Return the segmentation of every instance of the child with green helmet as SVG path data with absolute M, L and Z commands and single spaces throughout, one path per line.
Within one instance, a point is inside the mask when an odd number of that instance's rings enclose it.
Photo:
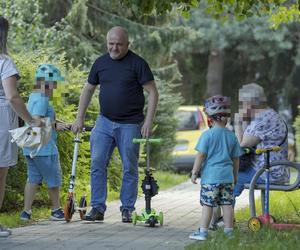
M 28 168 L 27 173 L 28 177 L 24 192 L 24 209 L 20 217 L 21 220 L 26 221 L 30 220 L 31 216 L 31 208 L 38 186 L 44 182 L 47 184 L 50 198 L 52 205 L 51 215 L 50 219 L 55 220 L 64 220 L 64 212 L 60 206 L 59 191 L 61 184 L 61 169 L 59 159 L 58 150 L 56 145 L 57 135 L 57 130 L 67 130 L 69 125 L 61 122 L 56 122 L 55 116 L 55 112 L 52 106 L 50 105 L 49 100 L 53 95 L 53 91 L 57 86 L 57 82 L 64 80 L 59 69 L 51 64 L 40 64 L 36 70 L 35 77 L 36 82 L 32 93 L 30 94 L 27 107 L 32 116 L 42 118 L 49 117 L 53 125 L 49 142 L 45 145 L 43 145 L 36 155 L 32 159 L 30 156 L 30 148 L 23 148 L 23 153 L 26 159 Z

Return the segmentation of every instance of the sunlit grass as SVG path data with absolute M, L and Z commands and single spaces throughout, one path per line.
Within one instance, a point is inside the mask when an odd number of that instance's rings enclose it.
M 292 192 L 282 192 L 276 191 L 270 192 L 270 214 L 275 217 L 277 221 L 286 222 L 295 222 L 300 224 L 300 189 Z M 235 217 L 238 222 L 247 221 L 250 217 L 249 208 L 245 208 L 235 212 Z M 257 199 L 255 205 L 256 203 L 256 214 L 259 215 L 262 213 L 260 199 Z
M 28 222 L 24 222 L 20 220 L 20 215 L 21 211 L 12 211 L 14 212 L 6 213 L 1 213 L 0 216 L 0 223 L 5 226 L 11 228 L 28 224 Z M 32 212 L 32 219 L 30 222 L 30 223 L 34 223 L 36 221 L 40 219 L 45 219 L 50 217 L 51 210 L 48 208 L 41 207 L 37 208 L 33 207 Z
M 195 241 L 185 248 L 188 250 L 204 249 L 211 250 L 211 249 L 218 250 L 236 250 L 234 249 L 253 250 L 265 249 L 272 250 L 280 250 L 284 249 L 291 250 L 298 249 L 299 245 L 300 235 L 299 230 L 289 231 L 280 231 L 273 229 L 266 228 L 256 233 L 251 232 L 246 229 L 239 229 L 235 231 L 233 238 L 226 238 L 221 230 L 211 233 L 207 241 L 201 242 Z
M 272 250 L 291 249 L 291 250 L 299 248 L 300 236 L 300 228 L 297 230 L 277 230 L 272 228 L 264 227 L 258 232 L 254 233 L 249 230 L 247 226 L 247 223 L 250 217 L 249 207 L 235 211 L 236 224 L 234 236 L 233 238 L 226 238 L 221 230 L 211 233 L 209 239 L 204 242 L 190 242 L 192 243 L 185 248 L 189 250 L 202 249 L 212 249 L 216 250 L 221 249 L 240 249 L 247 250 L 268 249 Z M 290 192 L 270 192 L 270 212 L 277 222 L 288 223 L 296 223 L 300 224 L 300 190 Z M 261 215 L 261 210 L 260 199 L 256 199 L 256 211 L 257 215 Z
M 164 190 L 186 181 L 190 178 L 189 177 L 186 173 L 186 175 L 182 174 L 177 174 L 172 172 L 164 171 L 155 171 L 153 174 L 154 178 L 156 179 L 158 184 L 160 188 L 160 190 Z

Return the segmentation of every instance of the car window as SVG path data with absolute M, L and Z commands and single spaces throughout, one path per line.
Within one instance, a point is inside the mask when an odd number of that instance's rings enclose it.
M 178 120 L 178 123 L 177 130 L 183 131 L 181 130 L 198 130 L 199 128 L 199 113 L 196 111 L 177 111 L 175 115 L 176 119 Z

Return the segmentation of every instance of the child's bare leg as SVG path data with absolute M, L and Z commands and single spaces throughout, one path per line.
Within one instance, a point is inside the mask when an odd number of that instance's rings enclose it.
M 48 191 L 51 202 L 51 208 L 54 209 L 60 208 L 59 190 L 61 188 L 57 187 L 52 187 L 54 188 L 49 188 Z
M 30 183 L 26 183 L 24 191 L 24 210 L 28 212 L 31 210 L 32 205 L 35 195 L 36 194 L 38 185 L 36 184 Z
M 208 227 L 211 220 L 213 208 L 209 206 L 203 205 L 202 208 L 202 214 L 200 222 L 200 229 L 192 233 L 189 237 L 190 239 L 199 240 L 206 240 L 208 236 Z
M 0 167 L 0 209 L 1 209 L 4 197 L 6 184 L 6 179 L 8 171 L 8 167 Z
M 234 213 L 233 206 L 231 205 L 223 205 L 222 207 L 224 223 L 225 224 L 224 231 L 225 235 L 230 236 L 232 235 L 233 231 L 233 219 Z
M 200 228 L 207 229 L 208 229 L 210 221 L 211 221 L 212 216 L 213 208 L 209 206 L 203 205 L 202 210 L 202 214 L 200 224 Z
M 222 206 L 223 216 L 225 228 L 233 228 L 233 206 L 231 205 L 224 205 Z

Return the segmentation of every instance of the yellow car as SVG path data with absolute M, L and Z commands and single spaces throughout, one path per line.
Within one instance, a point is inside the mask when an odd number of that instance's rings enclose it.
M 177 143 L 173 151 L 173 159 L 172 168 L 176 171 L 188 171 L 192 170 L 193 165 L 197 151 L 194 149 L 202 132 L 209 128 L 208 125 L 207 117 L 203 110 L 203 106 L 180 106 L 176 113 L 176 117 L 178 121 L 178 125 L 176 135 L 176 139 Z

